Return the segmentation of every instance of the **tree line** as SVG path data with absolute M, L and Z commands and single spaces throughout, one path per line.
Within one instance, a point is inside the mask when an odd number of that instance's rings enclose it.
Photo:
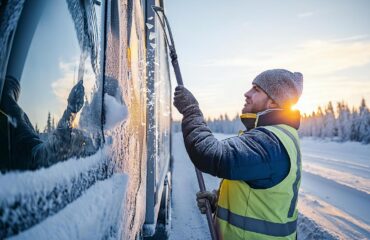
M 241 130 L 245 129 L 244 125 L 242 123 L 238 114 L 237 114 L 232 118 L 231 118 L 226 114 L 222 114 L 217 118 L 212 119 L 207 117 L 206 121 L 207 125 L 213 132 L 229 134 L 236 134 Z M 174 132 L 180 132 L 181 130 L 181 121 L 173 121 L 173 123 L 172 127 Z
M 303 114 L 301 117 L 301 124 L 298 132 L 301 137 L 311 137 L 323 139 L 328 139 L 336 141 L 354 141 L 361 142 L 366 144 L 370 144 L 370 112 L 367 106 L 364 98 L 363 97 L 359 107 L 350 109 L 348 105 L 344 101 L 336 103 L 336 107 L 334 108 L 333 103 L 329 102 L 325 107 L 318 107 L 318 109 L 310 114 Z M 226 114 L 225 114 L 213 119 L 209 118 L 206 120 L 207 124 L 213 132 L 229 134 L 237 134 L 240 130 L 244 130 L 245 128 L 241 122 L 238 114 L 231 118 Z M 181 131 L 181 121 L 174 121 L 173 126 L 173 130 L 176 132 Z
M 55 122 L 55 118 L 53 117 L 51 117 L 51 113 L 49 111 L 48 113 L 46 125 L 43 131 L 44 132 L 41 132 L 36 122 L 35 129 L 35 130 L 37 134 L 44 133 L 49 133 L 56 129 Z
M 363 98 L 359 107 L 350 109 L 344 101 L 336 103 L 336 111 L 331 101 L 324 107 L 318 107 L 317 111 L 315 111 L 308 115 L 303 115 L 299 132 L 301 136 L 308 136 L 325 139 L 330 139 L 338 141 L 358 141 L 366 144 L 370 143 L 370 113 L 364 98 Z

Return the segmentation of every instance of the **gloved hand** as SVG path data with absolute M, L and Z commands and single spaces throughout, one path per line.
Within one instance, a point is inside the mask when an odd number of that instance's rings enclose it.
M 218 194 L 216 190 L 211 191 L 213 192 L 206 191 L 204 192 L 200 191 L 196 193 L 196 199 L 198 207 L 202 214 L 205 214 L 206 212 L 206 200 L 207 198 L 210 204 L 212 213 L 214 213 L 216 209 L 217 199 Z
M 77 113 L 82 107 L 84 103 L 84 89 L 83 82 L 81 79 L 72 89 L 69 95 L 68 100 L 68 104 L 67 108 L 73 113 Z
M 178 86 L 175 88 L 174 99 L 174 105 L 182 115 L 187 109 L 195 106 L 199 106 L 199 104 L 197 100 L 195 98 L 192 93 L 183 86 Z

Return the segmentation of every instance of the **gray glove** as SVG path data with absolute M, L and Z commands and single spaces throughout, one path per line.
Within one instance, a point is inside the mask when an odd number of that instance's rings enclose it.
M 75 113 L 79 112 L 82 107 L 84 103 L 84 89 L 83 82 L 81 79 L 72 89 L 69 95 L 68 100 L 68 104 L 67 108 L 73 113 Z
M 175 88 L 174 99 L 174 105 L 182 115 L 185 111 L 190 108 L 197 106 L 199 106 L 199 104 L 195 97 L 194 97 L 192 93 L 183 86 L 178 86 Z
M 215 190 L 214 190 L 211 192 L 207 191 L 203 192 L 200 191 L 196 193 L 196 199 L 198 207 L 201 213 L 204 214 L 206 213 L 206 200 L 207 198 L 210 204 L 212 213 L 214 213 L 216 209 L 218 192 Z

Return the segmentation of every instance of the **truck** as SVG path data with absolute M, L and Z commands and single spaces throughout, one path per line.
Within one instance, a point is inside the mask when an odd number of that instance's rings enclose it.
M 171 92 L 171 83 L 167 48 L 162 30 L 151 6 L 165 7 L 163 0 L 55 0 L 9 0 L 0 2 L 0 129 L 1 133 L 0 156 L 0 238 L 33 239 L 168 239 L 171 219 L 171 125 L 172 121 Z

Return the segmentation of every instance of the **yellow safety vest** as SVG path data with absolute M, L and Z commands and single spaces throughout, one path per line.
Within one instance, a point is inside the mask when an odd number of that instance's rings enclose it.
M 226 240 L 249 239 L 296 239 L 296 232 L 298 211 L 296 207 L 297 203 L 301 176 L 301 157 L 298 133 L 294 128 L 286 125 L 275 125 L 263 127 L 275 134 L 282 143 L 287 151 L 290 159 L 290 169 L 288 174 L 279 184 L 267 189 L 255 189 L 249 186 L 245 181 L 224 179 L 220 185 L 218 204 L 216 214 L 216 224 L 222 239 Z

